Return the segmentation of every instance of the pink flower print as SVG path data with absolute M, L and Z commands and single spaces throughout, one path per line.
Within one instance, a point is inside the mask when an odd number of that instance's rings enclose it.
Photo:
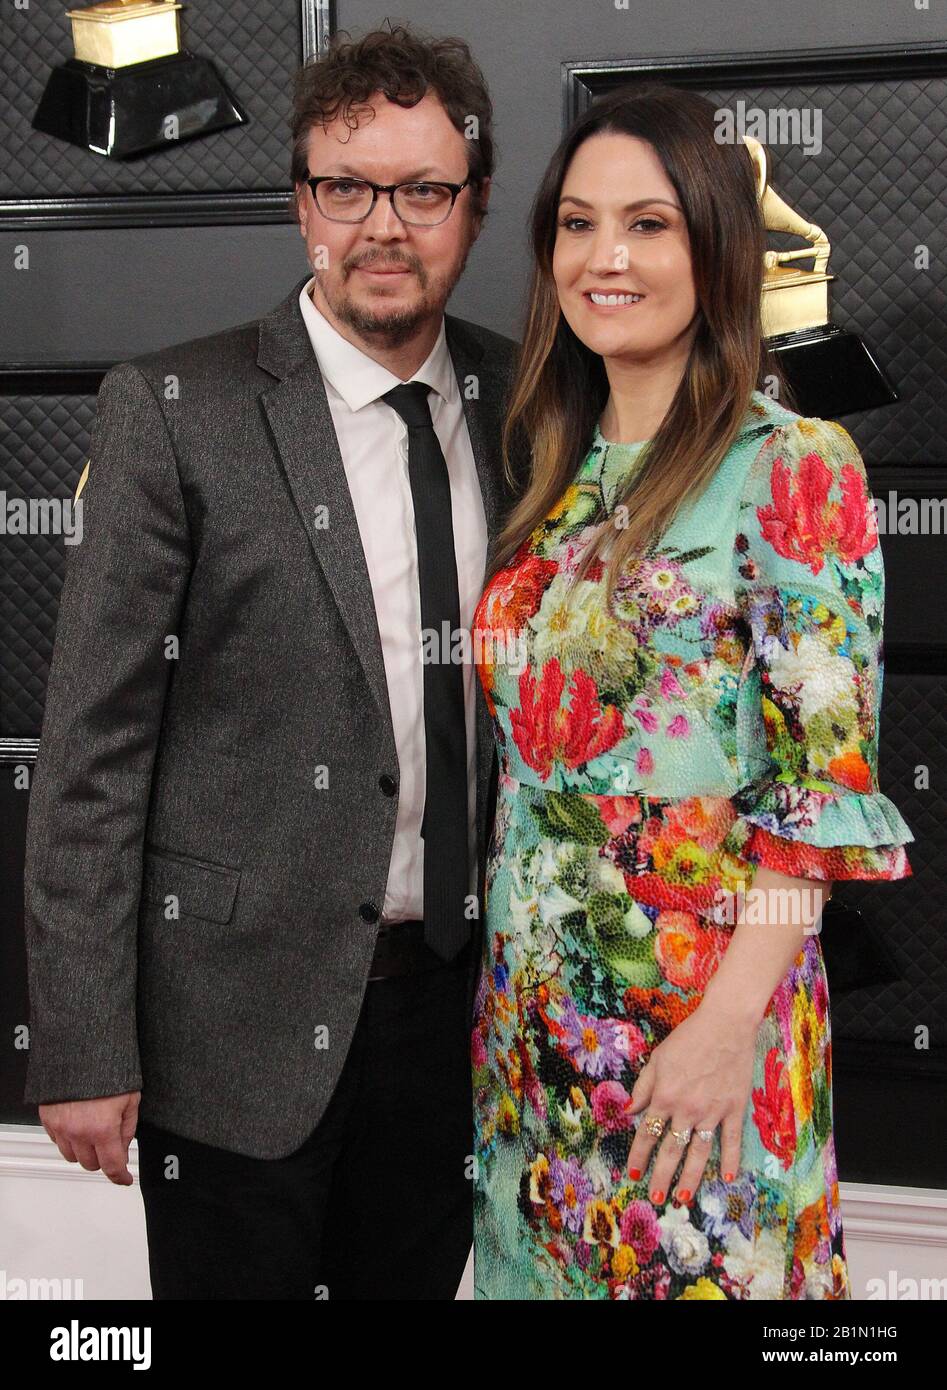
M 610 1132 L 632 1128 L 632 1117 L 627 1113 L 627 1108 L 630 1103 L 630 1097 L 624 1086 L 619 1081 L 609 1080 L 601 1083 L 594 1088 L 591 1097 L 592 1114 L 597 1125 Z
M 617 1036 L 616 1043 L 630 1064 L 635 1067 L 642 1059 L 649 1048 L 648 1042 L 640 1028 L 632 1021 L 628 1019 L 616 1019 L 615 1023 Z
M 659 725 L 657 717 L 652 711 L 641 706 L 636 706 L 632 708 L 632 715 L 638 720 L 642 727 L 646 732 L 653 733 L 658 731 Z
M 636 769 L 639 774 L 646 776 L 651 775 L 654 770 L 654 760 L 653 755 L 648 748 L 644 747 L 639 749 L 636 759 Z
M 678 681 L 676 676 L 671 668 L 666 666 L 663 671 L 661 679 L 661 694 L 664 699 L 684 698 L 685 693 Z
M 691 732 L 689 722 L 683 714 L 679 714 L 672 719 L 669 723 L 666 731 L 669 737 L 685 737 L 689 736 Z
M 621 1217 L 619 1230 L 621 1242 L 632 1247 L 640 1264 L 648 1263 L 660 1244 L 660 1228 L 653 1204 L 636 1198 L 624 1210 Z

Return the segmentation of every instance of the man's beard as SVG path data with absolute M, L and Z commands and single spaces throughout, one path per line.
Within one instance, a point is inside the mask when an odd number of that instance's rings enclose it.
M 416 275 L 422 293 L 421 300 L 411 307 L 385 310 L 381 304 L 377 310 L 356 303 L 343 291 L 337 296 L 328 292 L 328 278 L 324 273 L 314 272 L 321 291 L 333 314 L 365 340 L 379 347 L 396 348 L 411 340 L 423 324 L 442 311 L 466 264 L 469 253 L 468 245 L 460 263 L 446 280 L 437 280 L 432 286 L 430 277 L 420 260 L 414 256 L 393 256 L 382 253 L 344 261 L 342 267 L 347 279 L 356 267 L 370 267 L 377 262 L 390 266 L 396 264 L 405 266 Z

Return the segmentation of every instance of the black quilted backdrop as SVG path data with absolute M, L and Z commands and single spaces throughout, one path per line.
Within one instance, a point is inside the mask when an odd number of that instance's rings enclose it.
M 870 1043 L 888 1043 L 909 1053 L 916 1047 L 915 1028 L 926 1025 L 931 1030 L 931 1052 L 947 1061 L 943 1030 L 947 1027 L 947 958 L 943 886 L 947 881 L 947 705 L 944 676 L 884 672 L 879 777 L 881 787 L 902 812 L 916 839 L 906 849 L 914 877 L 892 883 L 849 882 L 837 884 L 832 897 L 859 910 L 862 916 L 830 922 L 827 913 L 822 939 L 832 988 L 832 946 L 828 933 L 870 929 L 891 956 L 896 978 L 885 984 L 832 992 L 832 1022 L 834 1035 Z M 915 784 L 918 768 L 928 768 L 928 789 L 918 789 Z
M 0 145 L 0 200 L 99 195 L 223 192 L 290 189 L 288 119 L 291 107 L 293 73 L 303 62 L 300 0 L 196 0 L 178 11 L 182 48 L 213 61 L 220 77 L 248 117 L 248 123 L 125 162 L 98 156 L 32 129 L 31 124 L 51 68 L 74 56 L 70 25 L 63 0 L 31 0 L 27 11 L 16 13 L 4 5 L 0 51 L 0 77 L 8 100 L 4 137 Z
M 8 534 L 3 537 L 3 563 L 0 572 L 0 738 L 35 738 L 39 735 L 65 562 L 65 544 L 63 536 L 37 534 L 22 536 Z M 95 411 L 95 395 L 0 395 L 0 490 L 7 499 L 72 499 L 85 463 Z

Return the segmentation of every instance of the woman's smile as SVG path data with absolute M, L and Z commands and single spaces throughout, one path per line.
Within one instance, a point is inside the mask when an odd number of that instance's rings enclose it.
M 599 311 L 629 308 L 633 307 L 642 301 L 646 296 L 636 293 L 627 292 L 590 290 L 583 292 L 582 297 L 588 307 Z

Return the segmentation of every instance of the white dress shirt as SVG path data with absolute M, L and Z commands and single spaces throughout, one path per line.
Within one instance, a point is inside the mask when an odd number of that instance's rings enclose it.
M 312 276 L 300 292 L 300 307 L 323 378 L 367 564 L 382 647 L 399 768 L 397 818 L 382 915 L 385 922 L 423 918 L 423 841 L 420 835 L 425 796 L 426 767 L 419 579 L 413 503 L 407 464 L 407 428 L 398 414 L 379 398 L 402 380 L 341 336 L 314 305 L 309 293 L 315 281 Z M 464 416 L 462 398 L 448 349 L 443 318 L 439 336 L 429 356 L 411 379 L 433 387 L 429 400 L 433 425 L 448 468 L 462 627 L 469 631 L 485 576 L 487 529 L 476 466 Z M 467 739 L 470 894 L 476 893 L 477 869 L 476 804 L 476 669 L 470 660 L 463 667 Z

